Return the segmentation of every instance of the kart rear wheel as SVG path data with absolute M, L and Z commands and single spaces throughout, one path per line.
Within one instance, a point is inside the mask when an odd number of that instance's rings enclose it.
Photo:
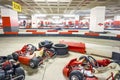
M 84 76 L 83 75 L 80 71 L 76 70 L 75 70 L 70 73 L 69 80 L 84 80 Z
M 16 53 L 12 53 L 13 59 L 16 61 L 18 61 L 18 57 L 19 57 L 17 53 L 15 52 Z
M 120 71 L 115 75 L 114 79 L 116 80 L 120 80 Z
M 19 68 L 15 68 L 15 74 L 16 78 L 15 76 L 16 79 L 14 80 L 25 80 L 25 73 L 23 68 L 21 67 L 17 67 Z
M 39 59 L 35 57 L 36 58 L 32 58 L 30 61 L 29 66 L 32 68 L 37 68 L 39 64 Z

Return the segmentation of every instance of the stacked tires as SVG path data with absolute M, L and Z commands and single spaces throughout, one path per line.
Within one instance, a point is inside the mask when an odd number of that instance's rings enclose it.
M 46 41 L 39 42 L 38 45 L 39 48 L 45 47 L 49 49 L 52 47 L 53 43 L 51 41 L 45 40 Z
M 42 42 L 38 43 L 39 48 L 41 48 L 44 47 L 48 49 L 50 49 L 52 50 L 55 51 L 56 55 L 67 55 L 68 54 L 68 45 L 65 45 L 65 44 L 53 44 L 53 42 L 50 41 L 47 41 L 47 40 L 43 41 Z M 53 50 L 54 49 L 54 50 Z

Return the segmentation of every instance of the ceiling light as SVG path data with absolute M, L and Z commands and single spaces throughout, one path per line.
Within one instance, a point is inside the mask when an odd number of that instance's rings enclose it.
M 12 8 L 12 6 L 10 5 L 5 5 L 5 7 Z
M 75 17 L 75 15 L 69 15 L 68 16 L 67 14 L 62 16 L 66 17 Z
M 71 0 L 59 0 L 59 2 L 71 2 Z
M 34 14 L 35 17 L 46 17 L 48 15 L 44 14 Z
M 21 15 L 17 17 L 24 19 L 28 17 L 27 16 Z
M 53 16 L 52 18 L 53 18 L 57 19 L 61 17 L 57 16 Z

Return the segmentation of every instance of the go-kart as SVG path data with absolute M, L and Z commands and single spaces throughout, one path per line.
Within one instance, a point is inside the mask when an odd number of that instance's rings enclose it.
M 12 59 L 9 58 L 11 57 L 1 56 L 0 57 L 0 80 L 25 80 L 25 73 L 22 67 L 20 67 L 20 64 Z
M 113 68 L 112 67 L 108 65 L 112 64 L 110 60 L 108 59 L 97 60 L 95 59 L 91 56 L 83 56 L 79 58 L 79 60 L 76 59 L 78 58 L 73 59 L 65 66 L 63 70 L 63 74 L 67 79 L 72 80 L 120 80 L 120 79 L 114 79 L 114 76 L 112 71 L 110 75 L 107 75 L 109 76 L 105 79 L 99 79 L 99 77 L 95 74 L 98 74 L 98 70 L 99 71 L 103 72 L 101 71 L 106 70 Z M 101 70 L 98 69 L 102 68 L 101 69 Z M 103 77 L 102 75 L 101 77 Z M 108 66 L 110 67 L 107 67 Z
M 30 44 L 26 44 L 28 45 L 24 45 L 22 49 L 14 52 L 13 54 L 12 52 L 12 55 L 14 59 L 14 60 L 18 61 L 17 60 L 21 63 L 29 66 L 32 68 L 36 68 L 40 65 L 42 64 L 44 59 L 48 58 L 48 56 L 51 57 L 54 55 L 54 51 L 52 49 L 48 49 L 43 47 L 44 48 L 37 49 L 34 45 Z

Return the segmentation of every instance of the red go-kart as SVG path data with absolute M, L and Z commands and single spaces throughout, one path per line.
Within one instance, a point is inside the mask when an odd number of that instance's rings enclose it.
M 65 66 L 63 70 L 63 74 L 67 79 L 72 80 L 99 80 L 101 79 L 97 79 L 99 78 L 97 77 L 93 74 L 95 72 L 94 68 L 98 68 L 102 66 L 103 67 L 109 66 L 108 65 L 112 62 L 108 59 L 106 59 L 98 60 L 94 59 L 92 56 L 83 56 L 79 58 L 79 60 L 76 59 L 78 58 L 73 59 Z M 115 79 L 114 78 L 112 73 L 111 75 L 108 75 L 110 76 L 106 79 L 104 80 L 117 80 Z M 118 80 L 120 80 L 119 78 Z M 110 79 L 111 78 L 113 79 Z
M 14 60 L 18 61 L 17 60 L 21 63 L 29 66 L 32 68 L 36 68 L 43 63 L 43 61 L 46 57 L 50 56 L 51 57 L 55 54 L 54 51 L 55 50 L 49 49 L 44 48 L 38 49 L 34 46 L 31 44 L 26 44 L 28 45 L 24 45 L 22 49 L 14 52 L 13 54 L 12 52 L 12 55 L 14 59 Z M 37 51 L 38 52 L 39 51 L 38 55 L 39 54 L 42 54 L 38 56 L 35 55 L 37 55 L 36 52 Z
M 19 62 L 14 61 L 11 56 L 0 56 L 0 80 L 25 80 L 25 73 L 22 67 L 21 68 Z

